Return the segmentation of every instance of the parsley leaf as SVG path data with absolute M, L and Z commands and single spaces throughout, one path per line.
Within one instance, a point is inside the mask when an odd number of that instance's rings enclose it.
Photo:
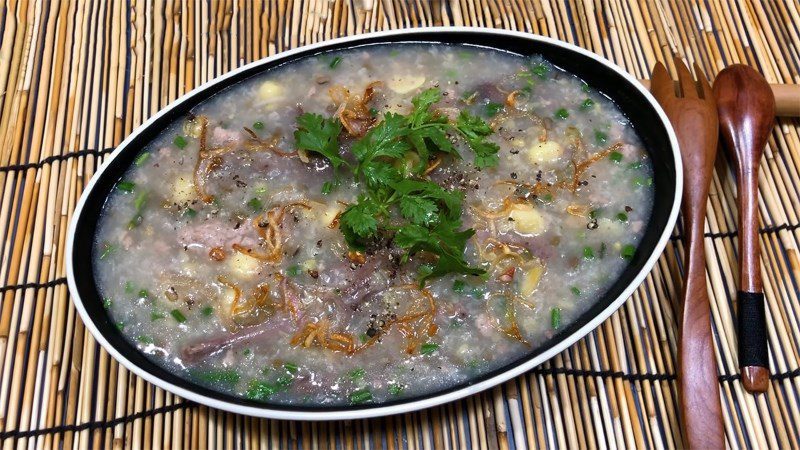
M 401 138 L 405 136 L 408 131 L 406 118 L 399 114 L 390 113 L 385 115 L 383 120 L 352 146 L 351 151 L 359 161 L 359 168 L 370 164 L 377 158 L 382 157 L 386 157 L 398 159 L 403 157 L 410 147 L 408 143 Z
M 422 196 L 404 196 L 400 198 L 399 205 L 400 210 L 403 217 L 411 221 L 413 224 L 424 225 L 430 224 L 438 219 L 438 208 L 435 202 Z
M 474 164 L 480 168 L 492 167 L 497 165 L 499 161 L 497 154 L 500 146 L 485 139 L 494 132 L 489 125 L 478 116 L 472 115 L 465 111 L 461 111 L 457 119 L 456 128 L 464 137 L 468 144 L 475 154 Z
M 342 130 L 342 126 L 337 118 L 324 119 L 321 115 L 310 113 L 304 113 L 297 118 L 298 129 L 294 133 L 297 148 L 317 153 L 325 157 L 329 160 L 336 172 L 341 165 L 348 165 L 346 161 L 339 155 L 339 145 L 338 138 Z
M 407 260 L 408 256 L 419 251 L 427 251 L 438 255 L 438 260 L 432 270 L 423 274 L 419 281 L 422 286 L 427 279 L 444 275 L 448 273 L 458 273 L 472 275 L 480 275 L 484 273 L 483 269 L 469 266 L 464 258 L 463 253 L 467 240 L 475 233 L 473 229 L 458 231 L 461 225 L 461 221 L 446 221 L 431 229 L 413 223 L 399 228 L 394 238 L 394 243 L 399 247 L 408 250 L 403 260 Z
M 378 228 L 378 222 L 376 216 L 380 210 L 379 206 L 373 201 L 366 197 L 361 197 L 358 203 L 348 206 L 340 217 L 340 229 L 343 233 L 347 242 L 350 246 L 355 248 L 362 247 L 361 240 L 376 235 Z

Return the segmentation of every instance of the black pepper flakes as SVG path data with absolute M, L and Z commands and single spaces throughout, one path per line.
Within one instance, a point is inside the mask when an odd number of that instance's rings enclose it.
M 633 211 L 633 208 L 627 205 L 624 208 L 626 212 L 630 212 Z
M 517 173 L 515 172 L 511 172 L 510 175 L 511 178 L 515 180 L 517 179 Z

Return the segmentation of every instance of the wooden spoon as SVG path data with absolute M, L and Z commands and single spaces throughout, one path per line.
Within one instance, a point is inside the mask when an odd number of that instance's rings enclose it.
M 737 166 L 739 225 L 739 254 L 740 282 L 738 296 L 738 352 L 743 384 L 749 392 L 766 392 L 769 382 L 767 335 L 762 282 L 760 268 L 760 254 L 758 230 L 758 170 L 763 150 L 773 126 L 775 111 L 775 100 L 770 86 L 760 74 L 748 66 L 736 64 L 721 71 L 714 82 L 713 90 L 717 100 L 721 131 L 725 146 Z
M 676 96 L 675 87 L 665 67 L 659 62 L 653 69 L 651 91 L 664 109 L 677 135 L 682 157 L 684 178 L 682 208 L 686 245 L 684 264 L 685 275 L 679 341 L 679 392 L 684 433 L 684 443 L 689 448 L 721 449 L 725 447 L 716 362 L 711 325 L 710 306 L 706 282 L 704 243 L 704 224 L 710 183 L 713 171 L 718 139 L 718 126 L 717 111 L 713 94 L 706 78 L 696 64 L 694 68 L 699 81 L 696 85 L 688 67 L 677 57 L 674 62 L 677 68 L 681 94 Z

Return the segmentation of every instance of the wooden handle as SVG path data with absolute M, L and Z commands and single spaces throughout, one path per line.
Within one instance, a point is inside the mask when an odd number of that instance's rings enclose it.
M 710 183 L 713 171 L 718 139 L 718 121 L 712 93 L 707 81 L 701 80 L 701 89 L 705 94 L 705 99 L 698 99 L 696 94 L 677 99 L 672 81 L 662 64 L 657 64 L 653 73 L 653 94 L 665 110 L 676 132 L 682 156 L 684 179 L 682 209 L 686 239 L 686 249 L 684 261 L 685 275 L 682 318 L 680 323 L 679 362 L 679 372 L 681 416 L 685 430 L 684 441 L 687 448 L 724 448 L 725 444 L 711 324 L 710 309 L 706 280 L 705 259 L 703 239 L 705 216 Z M 687 69 L 682 63 L 678 66 L 681 79 L 685 81 L 692 78 Z M 685 91 L 693 88 L 684 83 Z
M 769 84 L 775 100 L 775 115 L 782 117 L 800 117 L 800 84 Z M 650 88 L 650 80 L 645 79 L 640 81 L 645 87 Z
M 758 228 L 758 171 L 763 151 L 774 123 L 775 109 L 775 99 L 771 87 L 759 73 L 746 65 L 733 65 L 723 70 L 716 78 L 713 88 L 718 104 L 721 134 L 727 150 L 735 161 L 737 166 L 739 225 L 739 246 L 740 292 L 756 297 L 743 310 L 743 304 L 739 303 L 740 326 L 738 331 L 740 364 L 745 388 L 751 392 L 764 392 L 768 385 L 767 336 L 763 301 Z

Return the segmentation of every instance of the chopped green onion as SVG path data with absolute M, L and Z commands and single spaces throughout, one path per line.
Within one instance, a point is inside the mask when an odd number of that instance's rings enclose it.
M 192 208 L 186 208 L 183 212 L 182 214 L 184 217 L 191 218 L 195 217 L 197 215 L 197 211 Z
M 552 307 L 554 308 L 551 308 L 551 326 L 553 330 L 558 329 L 561 325 L 561 309 L 556 307 Z
M 207 317 L 212 315 L 214 311 L 214 308 L 211 306 L 206 306 L 201 309 L 201 315 L 202 315 Z
M 293 375 L 288 374 L 290 375 L 284 375 L 277 378 L 276 383 L 278 385 L 284 388 L 288 387 L 289 386 L 293 383 L 294 379 Z
M 356 381 L 362 379 L 363 379 L 366 374 L 366 371 L 362 368 L 358 368 L 351 370 L 348 374 L 348 376 L 351 380 Z
M 173 309 L 170 313 L 173 318 L 178 322 L 180 323 L 184 323 L 186 322 L 186 318 L 183 313 L 179 310 L 177 309 Z
M 453 286 L 452 288 L 455 293 L 462 294 L 464 293 L 466 287 L 466 283 L 462 280 L 456 280 L 453 282 Z
M 138 298 L 142 298 L 146 299 L 149 298 L 149 292 L 145 289 L 141 289 L 138 293 Z
M 616 217 L 617 219 L 622 222 L 626 222 L 628 221 L 628 217 L 626 213 L 621 212 L 616 215 Z
M 142 222 L 143 218 L 141 214 L 136 214 L 128 223 L 128 229 L 131 230 L 139 226 Z
M 370 337 L 365 333 L 361 333 L 359 336 L 359 342 L 363 344 L 369 341 Z
M 600 210 L 598 209 L 596 209 L 589 212 L 589 218 L 593 220 L 597 218 L 600 212 Z
M 117 184 L 117 189 L 118 189 L 124 192 L 129 193 L 133 192 L 133 191 L 135 187 L 135 183 L 130 181 L 122 181 Z
M 541 79 L 545 79 L 550 70 L 548 66 L 542 63 L 538 63 L 531 68 L 531 72 L 535 75 L 537 76 Z
M 178 135 L 173 139 L 173 144 L 180 149 L 184 149 L 188 144 L 188 143 L 187 139 L 183 136 L 182 135 Z
M 133 293 L 135 289 L 133 283 L 130 281 L 126 281 L 124 285 L 124 292 L 129 294 Z
M 230 369 L 232 370 L 219 370 L 197 371 L 193 371 L 192 373 L 195 378 L 208 383 L 222 383 L 232 385 L 237 383 L 240 379 L 240 375 L 237 371 Z
M 627 167 L 630 169 L 640 169 L 643 167 L 643 163 L 641 161 L 637 161 L 637 162 L 630 163 Z
M 586 259 L 594 259 L 595 256 L 592 248 L 588 246 L 585 246 L 583 250 L 583 257 Z
M 103 300 L 103 305 L 104 309 L 108 309 L 112 306 L 113 302 L 111 299 L 112 298 L 105 297 Z
M 634 177 L 632 180 L 635 186 L 651 186 L 654 180 L 650 177 L 645 178 L 639 177 Z
M 580 296 L 581 294 L 581 293 L 580 289 L 574 286 L 572 286 L 571 288 L 570 286 L 570 291 L 576 296 Z
M 321 193 L 324 195 L 328 195 L 332 191 L 334 187 L 334 183 L 333 183 L 329 181 L 325 181 L 322 186 Z
M 434 343 L 425 343 L 423 344 L 422 344 L 420 349 L 420 353 L 424 355 L 428 355 L 433 353 L 438 350 L 440 346 L 438 344 Z
M 142 344 L 146 345 L 153 344 L 154 342 L 153 338 L 150 337 L 145 335 L 141 335 L 137 337 L 137 341 Z
M 621 162 L 623 158 L 623 154 L 617 151 L 612 151 L 609 156 L 609 159 L 614 162 L 617 163 Z
M 134 207 L 137 212 L 141 212 L 147 202 L 148 196 L 146 192 L 141 192 L 135 197 L 134 202 Z
M 585 82 L 583 82 L 581 86 L 581 88 L 582 92 L 587 93 L 591 92 L 590 91 L 590 88 L 588 84 Z
M 252 210 L 255 212 L 260 212 L 263 208 L 263 204 L 261 200 L 257 198 L 253 198 L 247 202 L 247 206 Z
M 116 251 L 116 246 L 115 246 L 107 242 L 103 244 L 103 248 L 99 258 L 101 260 L 105 259 Z
M 283 368 L 288 372 L 294 374 L 298 372 L 299 368 L 296 364 L 288 362 L 283 364 Z
M 330 69 L 334 69 L 342 62 L 342 58 L 339 56 L 337 56 L 333 58 L 329 64 Z
M 146 152 L 137 156 L 135 160 L 134 159 L 134 163 L 137 167 L 142 165 L 149 159 L 150 155 L 151 154 Z
M 122 321 L 117 321 L 115 325 L 119 331 L 123 331 L 125 327 L 125 323 Z
M 258 187 L 254 189 L 254 193 L 258 195 L 263 195 L 267 193 L 267 187 L 262 185 L 263 186 L 258 186 Z
M 502 103 L 490 102 L 486 104 L 485 108 L 485 112 L 488 117 L 493 117 L 497 115 L 502 109 L 503 111 L 504 106 Z
M 404 386 L 400 384 L 396 383 L 393 383 L 389 385 L 388 389 L 388 393 L 391 395 L 395 396 L 399 395 L 403 392 L 404 388 Z
M 287 268 L 287 275 L 291 277 L 295 277 L 299 275 L 301 273 L 301 269 L 299 265 L 294 265 Z
M 607 141 L 608 138 L 606 133 L 602 131 L 598 130 L 595 130 L 594 137 L 595 137 L 595 141 L 597 145 L 604 145 Z
M 263 122 L 261 121 L 257 121 L 253 123 L 252 128 L 258 130 L 262 130 L 264 127 L 265 126 Z
M 351 404 L 359 404 L 367 402 L 372 401 L 373 397 L 372 393 L 367 389 L 360 389 L 353 392 L 349 395 L 349 400 Z
M 252 380 L 249 384 L 245 395 L 248 399 L 255 400 L 265 400 L 278 391 L 278 389 L 273 385 L 269 383 L 261 381 L 256 380 Z
M 250 348 L 246 348 L 245 350 L 244 348 L 243 355 L 246 356 L 250 356 L 252 354 L 252 350 Z
M 165 314 L 161 313 L 162 312 L 153 311 L 152 313 L 151 311 L 150 317 L 151 321 L 155 321 L 158 320 L 163 319 L 166 317 Z
M 624 259 L 632 259 L 634 256 L 636 251 L 636 247 L 631 244 L 627 244 L 621 248 L 620 256 Z
M 581 111 L 586 111 L 590 109 L 594 106 L 594 102 L 591 98 L 587 98 L 581 103 L 580 108 Z
M 379 112 L 376 108 L 372 107 L 374 108 L 370 108 L 369 111 L 371 117 L 377 117 L 377 116 Z
M 569 114 L 568 110 L 564 108 L 560 108 L 554 114 L 556 118 L 564 120 L 568 118 Z

